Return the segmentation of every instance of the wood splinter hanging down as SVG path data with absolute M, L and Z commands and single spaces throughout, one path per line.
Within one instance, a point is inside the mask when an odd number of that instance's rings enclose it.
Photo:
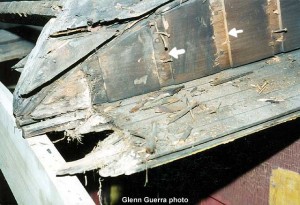
M 52 132 L 65 132 L 70 138 L 79 139 L 91 133 L 101 134 L 106 131 L 112 131 L 110 135 L 98 143 L 94 150 L 83 158 L 66 164 L 56 173 L 60 175 L 76 174 L 95 169 L 104 177 L 131 174 L 158 166 L 205 150 L 299 116 L 299 65 L 297 60 L 291 62 L 280 54 L 300 48 L 300 30 L 298 20 L 293 14 L 300 12 L 300 5 L 298 1 L 259 0 L 255 1 L 225 0 L 147 0 L 143 1 L 129 0 L 114 1 L 78 0 L 68 0 L 49 11 L 48 20 L 33 50 L 20 64 L 24 67 L 14 94 L 14 113 L 18 126 L 22 128 L 25 138 Z M 281 60 L 272 64 L 267 64 L 263 61 L 255 62 L 278 54 Z M 269 82 L 257 92 L 251 85 L 258 85 L 262 82 Z M 287 63 L 296 69 L 281 69 Z M 283 99 L 274 101 L 258 99 Z M 294 60 L 300 53 L 294 53 Z

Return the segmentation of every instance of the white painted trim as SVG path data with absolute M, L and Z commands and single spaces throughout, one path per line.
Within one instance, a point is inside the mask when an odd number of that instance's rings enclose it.
M 27 205 L 37 204 L 46 205 L 51 204 L 55 205 L 62 204 L 71 205 L 75 204 L 90 205 L 94 203 L 76 176 L 56 177 L 55 175 L 57 168 L 65 162 L 61 156 L 47 136 L 39 136 L 28 140 L 23 139 L 21 130 L 16 127 L 15 120 L 13 116 L 12 99 L 13 99 L 12 95 L 0 81 L 0 168 L 4 175 L 18 203 L 18 204 Z

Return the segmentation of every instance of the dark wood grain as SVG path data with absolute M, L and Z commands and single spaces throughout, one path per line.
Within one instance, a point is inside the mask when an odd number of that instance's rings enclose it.
M 168 52 L 172 50 L 175 46 L 178 49 L 185 49 L 185 54 L 180 55 L 177 59 L 173 58 L 171 64 L 173 72 L 175 83 L 179 83 L 198 78 L 215 73 L 219 71 L 218 67 L 214 67 L 216 49 L 213 38 L 213 27 L 211 24 L 211 12 L 209 2 L 202 3 L 202 1 L 194 0 L 185 3 L 164 14 L 165 20 L 169 23 L 169 28 L 165 31 L 170 34 L 169 43 L 169 48 Z
M 296 0 L 281 0 L 280 2 L 281 6 L 282 24 L 282 28 L 287 28 L 287 32 L 283 33 L 284 37 L 284 50 L 285 52 L 300 48 L 300 25 L 299 21 L 300 17 L 300 1 Z
M 230 0 L 226 0 L 225 3 L 226 17 L 227 15 L 228 33 L 231 29 L 235 28 L 238 30 L 243 30 L 243 33 L 239 34 L 237 38 L 230 36 L 229 40 L 230 40 L 232 56 L 233 66 L 237 66 L 259 60 L 273 55 L 273 50 L 269 43 L 271 40 L 271 31 L 269 30 L 269 26 L 268 17 L 266 13 L 267 4 L 267 0 L 254 0 L 250 1 Z
M 99 55 L 99 60 L 103 75 L 104 81 L 106 85 L 106 90 L 109 101 L 114 101 L 149 92 L 160 88 L 158 78 L 155 71 L 157 70 L 155 62 L 152 56 L 153 54 L 152 38 L 149 27 L 150 26 L 142 24 L 134 29 L 134 31 L 126 34 L 116 41 L 107 49 Z

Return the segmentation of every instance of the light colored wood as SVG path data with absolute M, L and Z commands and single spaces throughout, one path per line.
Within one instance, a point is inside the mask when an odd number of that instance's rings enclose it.
M 55 177 L 55 171 L 64 161 L 47 136 L 39 136 L 33 139 L 28 140 L 22 139 L 22 132 L 16 126 L 12 111 L 12 95 L 0 82 L 0 136 L 1 140 L 0 147 L 0 167 L 18 203 L 23 205 L 40 204 L 51 204 L 55 205 L 60 204 L 81 204 L 88 205 L 94 203 L 76 177 Z

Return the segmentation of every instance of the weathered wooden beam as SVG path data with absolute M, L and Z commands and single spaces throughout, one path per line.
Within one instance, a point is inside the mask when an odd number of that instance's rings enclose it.
M 58 1 L 14 1 L 12 2 L 0 2 L 0 21 L 5 22 L 22 24 L 39 25 L 44 25 L 50 18 L 54 17 L 60 12 L 62 7 L 60 2 Z
M 16 128 L 15 120 L 13 116 L 12 107 L 12 95 L 0 82 L 0 137 L 1 141 L 0 146 L 0 168 L 4 175 L 18 203 L 26 205 L 35 204 L 94 204 L 92 200 L 76 177 L 55 177 L 55 173 L 59 166 L 65 162 L 57 151 L 50 140 L 45 135 L 29 140 L 24 140 L 22 137 L 22 132 Z
M 0 30 L 0 62 L 3 62 L 15 59 L 20 59 L 24 57 L 30 53 L 34 46 L 34 44 L 30 42 L 25 40 L 14 34 L 5 30 Z
M 237 68 L 189 82 L 183 84 L 185 88 L 172 97 L 182 100 L 175 103 L 163 105 L 168 108 L 180 108 L 181 112 L 186 114 L 172 123 L 166 124 L 177 114 L 156 112 L 155 108 L 143 110 L 143 108 L 133 113 L 129 111 L 145 99 L 153 98 L 154 93 L 137 96 L 113 103 L 106 103 L 92 108 L 103 112 L 108 116 L 112 116 L 112 122 L 121 130 L 125 130 L 124 133 L 116 131 L 98 144 L 98 148 L 84 158 L 68 163 L 59 170 L 58 174 L 73 174 L 91 169 L 100 169 L 99 173 L 103 177 L 134 173 L 149 168 L 155 167 L 220 145 L 273 126 L 296 118 L 300 116 L 300 80 L 296 77 L 299 70 L 299 64 L 289 59 L 296 59 L 300 55 L 300 51 L 280 57 L 277 63 L 272 59 Z M 151 156 L 147 152 L 146 138 L 152 130 L 152 122 L 158 123 L 155 151 Z M 192 110 L 193 114 L 187 113 L 185 100 L 184 96 L 188 96 L 191 107 L 193 101 L 199 102 L 199 106 Z M 232 81 L 213 86 L 210 84 L 214 78 Z M 266 81 L 270 82 L 263 92 L 257 89 Z M 288 65 L 294 68 L 284 69 Z M 265 69 L 256 69 L 263 66 Z M 187 136 L 183 141 L 182 136 Z M 271 101 L 263 101 L 267 98 Z M 109 157 L 106 153 L 112 153 Z M 192 130 L 186 134 L 188 129 Z

